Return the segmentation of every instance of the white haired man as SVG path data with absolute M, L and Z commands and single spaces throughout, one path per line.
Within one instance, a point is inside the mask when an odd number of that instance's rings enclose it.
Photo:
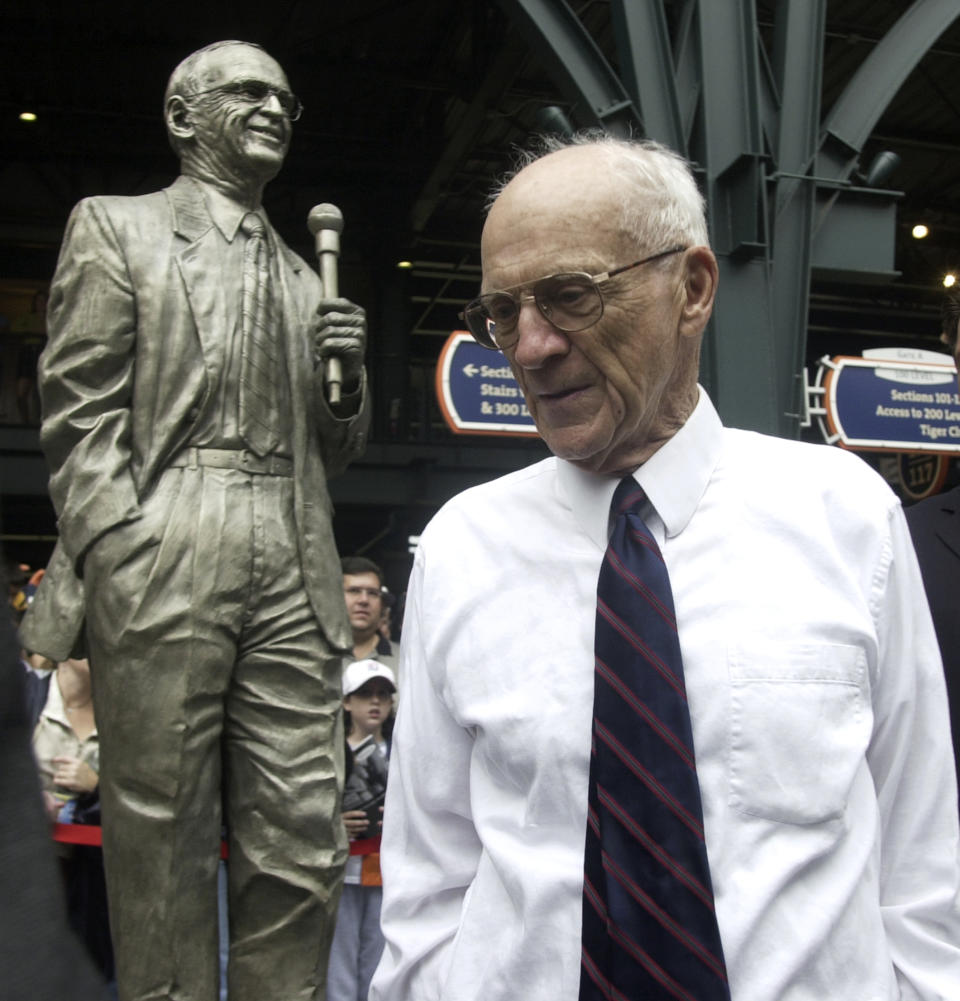
M 483 292 L 463 313 L 478 341 L 505 353 L 552 458 L 460 495 L 446 505 L 422 534 L 408 591 L 400 663 L 404 682 L 385 810 L 383 927 L 387 946 L 371 990 L 372 1001 L 572 1001 L 658 999 L 769 1001 L 960 998 L 960 868 L 955 781 L 941 665 L 913 550 L 899 503 L 878 476 L 849 452 L 725 429 L 697 379 L 701 338 L 713 305 L 719 272 L 707 238 L 702 201 L 687 164 L 659 145 L 600 138 L 553 150 L 519 170 L 493 201 L 482 235 Z

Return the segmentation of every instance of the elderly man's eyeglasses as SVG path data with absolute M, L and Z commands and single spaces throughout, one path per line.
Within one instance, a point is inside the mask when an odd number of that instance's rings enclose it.
M 281 109 L 291 122 L 296 121 L 301 117 L 303 106 L 299 99 L 289 91 L 277 88 L 265 82 L 253 79 L 235 80 L 206 90 L 193 93 L 192 98 L 220 92 L 236 97 L 252 105 L 261 105 L 266 103 L 272 95 L 276 97 Z
M 579 332 L 598 322 L 603 315 L 604 304 L 599 285 L 614 277 L 637 267 L 686 250 L 684 246 L 676 246 L 619 268 L 594 275 L 579 272 L 554 274 L 537 280 L 530 285 L 486 293 L 469 302 L 460 316 L 478 343 L 487 349 L 500 350 L 513 346 L 518 339 L 518 321 L 522 303 L 532 299 L 541 313 L 553 326 L 565 332 Z M 522 295 L 518 290 L 525 287 L 531 290 Z

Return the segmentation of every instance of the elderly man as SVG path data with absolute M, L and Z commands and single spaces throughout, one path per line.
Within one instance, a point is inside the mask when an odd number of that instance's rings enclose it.
M 370 995 L 376 1001 L 573 1001 L 657 999 L 764 1001 L 960 998 L 960 867 L 954 779 L 940 661 L 907 529 L 896 498 L 870 469 L 850 453 L 725 429 L 697 379 L 700 340 L 714 301 L 718 269 L 708 244 L 702 201 L 687 164 L 661 146 L 601 139 L 559 148 L 528 164 L 502 188 L 489 213 L 482 236 L 483 293 L 464 313 L 479 342 L 503 349 L 553 458 L 465 493 L 447 504 L 423 533 L 411 577 L 400 659 L 404 682 L 385 810 L 383 924 L 387 946 Z
M 51 467 L 51 492 L 59 517 L 61 549 L 49 575 L 57 589 L 39 607 L 76 609 L 71 633 L 62 622 L 61 648 L 85 617 L 101 746 L 104 845 L 121 999 L 210 1001 L 217 996 L 217 871 L 223 802 L 229 845 L 230 1001 L 321 997 L 346 842 L 339 816 L 343 740 L 339 712 L 340 662 L 350 643 L 325 481 L 361 450 L 366 423 L 363 310 L 342 299 L 324 300 L 320 280 L 277 236 L 260 205 L 264 186 L 281 168 L 301 108 L 280 66 L 259 47 L 231 40 L 200 49 L 174 70 L 165 98 L 167 134 L 181 161 L 181 176 L 165 191 L 138 197 L 96 197 L 79 203 L 69 222 L 50 298 L 49 340 L 39 366 L 44 410 L 42 442 Z M 344 395 L 337 406 L 325 402 L 321 376 L 331 355 L 342 361 Z M 44 653 L 44 631 L 39 618 L 24 641 Z

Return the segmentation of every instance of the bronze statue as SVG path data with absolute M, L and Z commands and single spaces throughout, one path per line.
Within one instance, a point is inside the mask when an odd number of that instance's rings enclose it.
M 320 278 L 275 233 L 261 207 L 261 194 L 283 163 L 300 107 L 280 66 L 258 46 L 230 40 L 205 47 L 185 59 L 171 75 L 165 98 L 166 127 L 182 173 L 168 189 L 143 196 L 86 198 L 71 215 L 51 291 L 48 344 L 41 357 L 42 443 L 51 468 L 50 490 L 59 517 L 60 543 L 23 640 L 39 650 L 71 647 L 84 618 L 101 744 L 104 845 L 121 999 L 213 1001 L 217 994 L 217 867 L 222 819 L 229 839 L 230 1001 L 321 998 L 346 843 L 339 817 L 343 737 L 339 714 L 340 655 L 351 644 L 325 481 L 362 451 L 369 416 L 363 360 L 366 334 L 364 311 L 343 298 L 324 299 Z M 342 398 L 334 405 L 323 399 L 323 371 L 331 357 L 342 365 Z

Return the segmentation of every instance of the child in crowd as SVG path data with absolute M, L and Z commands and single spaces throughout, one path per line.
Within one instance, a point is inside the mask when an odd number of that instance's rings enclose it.
M 348 760 L 342 815 L 349 840 L 373 838 L 380 835 L 396 686 L 395 676 L 389 667 L 375 660 L 359 660 L 348 665 L 343 676 L 343 699 Z M 384 942 L 380 929 L 380 912 L 382 893 L 378 851 L 362 855 L 351 855 L 346 866 L 343 889 L 331 951 L 327 983 L 327 1001 L 366 1001 L 372 976 L 382 953 Z

